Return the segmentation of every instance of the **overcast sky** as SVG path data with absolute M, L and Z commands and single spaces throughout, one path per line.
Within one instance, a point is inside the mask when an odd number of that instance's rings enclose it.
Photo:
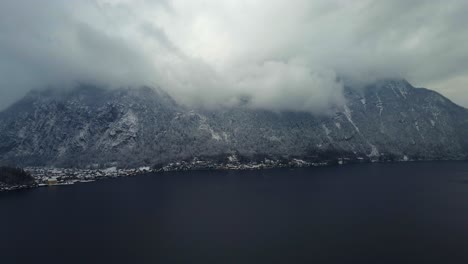
M 162 87 L 183 103 L 210 107 L 236 103 L 240 96 L 249 96 L 256 107 L 277 110 L 302 110 L 315 112 L 343 102 L 341 91 L 343 83 L 337 77 L 356 83 L 363 83 L 382 78 L 406 78 L 415 86 L 431 88 L 440 92 L 461 105 L 468 107 L 468 0 L 395 0 L 389 1 L 363 0 L 87 0 L 0 0 L 0 109 L 22 97 L 28 90 L 49 85 L 64 87 L 76 81 L 97 83 L 112 87 L 149 85 Z

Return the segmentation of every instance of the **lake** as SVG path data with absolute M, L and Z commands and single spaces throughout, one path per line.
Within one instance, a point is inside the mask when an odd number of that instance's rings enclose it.
M 468 162 L 415 162 L 387 164 L 361 164 L 327 167 L 292 169 L 276 169 L 260 171 L 205 171 L 152 174 L 65 186 L 47 187 L 0 194 L 0 263 L 250 263 L 468 263 Z

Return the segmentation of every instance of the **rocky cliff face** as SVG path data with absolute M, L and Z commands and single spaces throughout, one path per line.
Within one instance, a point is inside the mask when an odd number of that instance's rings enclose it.
M 234 154 L 245 159 L 288 159 L 297 158 L 311 160 L 342 158 L 357 159 L 462 159 L 468 156 L 468 110 L 456 105 L 436 92 L 421 88 L 415 88 L 403 80 L 387 80 L 359 89 L 345 88 L 346 105 L 326 115 L 316 116 L 309 113 L 289 112 L 279 113 L 249 108 L 248 104 L 237 107 L 213 110 L 188 109 L 178 104 L 167 94 L 161 90 L 148 88 L 109 90 L 83 85 L 69 91 L 34 91 L 0 114 L 0 163 L 28 166 L 75 166 L 82 167 L 94 164 L 104 165 L 135 166 L 152 165 L 193 158 L 222 159 Z

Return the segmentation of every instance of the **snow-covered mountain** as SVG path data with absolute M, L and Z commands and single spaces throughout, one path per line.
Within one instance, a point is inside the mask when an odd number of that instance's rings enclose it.
M 0 162 L 25 166 L 35 165 L 74 166 L 83 167 L 93 164 L 127 166 L 141 166 L 161 164 L 179 160 L 196 158 L 211 159 L 224 159 L 234 154 L 238 157 L 246 159 L 294 159 L 317 160 L 341 158 L 386 160 L 423 159 L 465 159 L 468 155 L 468 110 L 456 105 L 436 92 L 422 88 L 415 88 L 403 80 L 385 80 L 360 89 L 345 88 L 346 106 L 333 110 L 331 114 L 319 116 L 302 112 L 274 112 L 249 108 L 248 102 L 240 106 L 213 110 L 191 109 L 178 104 L 164 90 L 148 88 L 109 90 L 82 84 L 75 89 L 66 91 L 60 90 L 33 91 L 0 114 Z

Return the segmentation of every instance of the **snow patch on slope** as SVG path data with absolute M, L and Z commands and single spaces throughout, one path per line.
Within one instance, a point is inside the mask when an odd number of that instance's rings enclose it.
M 326 136 L 330 142 L 333 142 L 333 140 L 330 135 L 331 133 L 330 129 L 324 124 L 322 124 L 322 127 L 324 131 Z
M 360 130 L 359 129 L 352 119 L 352 115 L 351 111 L 347 105 L 344 105 L 344 112 L 343 112 L 347 119 L 353 126 L 358 133 L 360 133 Z
M 197 114 L 197 115 L 200 119 L 199 129 L 207 132 L 211 135 L 212 139 L 216 140 L 217 141 L 222 141 L 223 139 L 223 137 L 218 133 L 208 124 L 207 119 L 206 117 L 200 114 Z M 227 135 L 225 134 L 223 134 L 225 140 L 227 137 Z

